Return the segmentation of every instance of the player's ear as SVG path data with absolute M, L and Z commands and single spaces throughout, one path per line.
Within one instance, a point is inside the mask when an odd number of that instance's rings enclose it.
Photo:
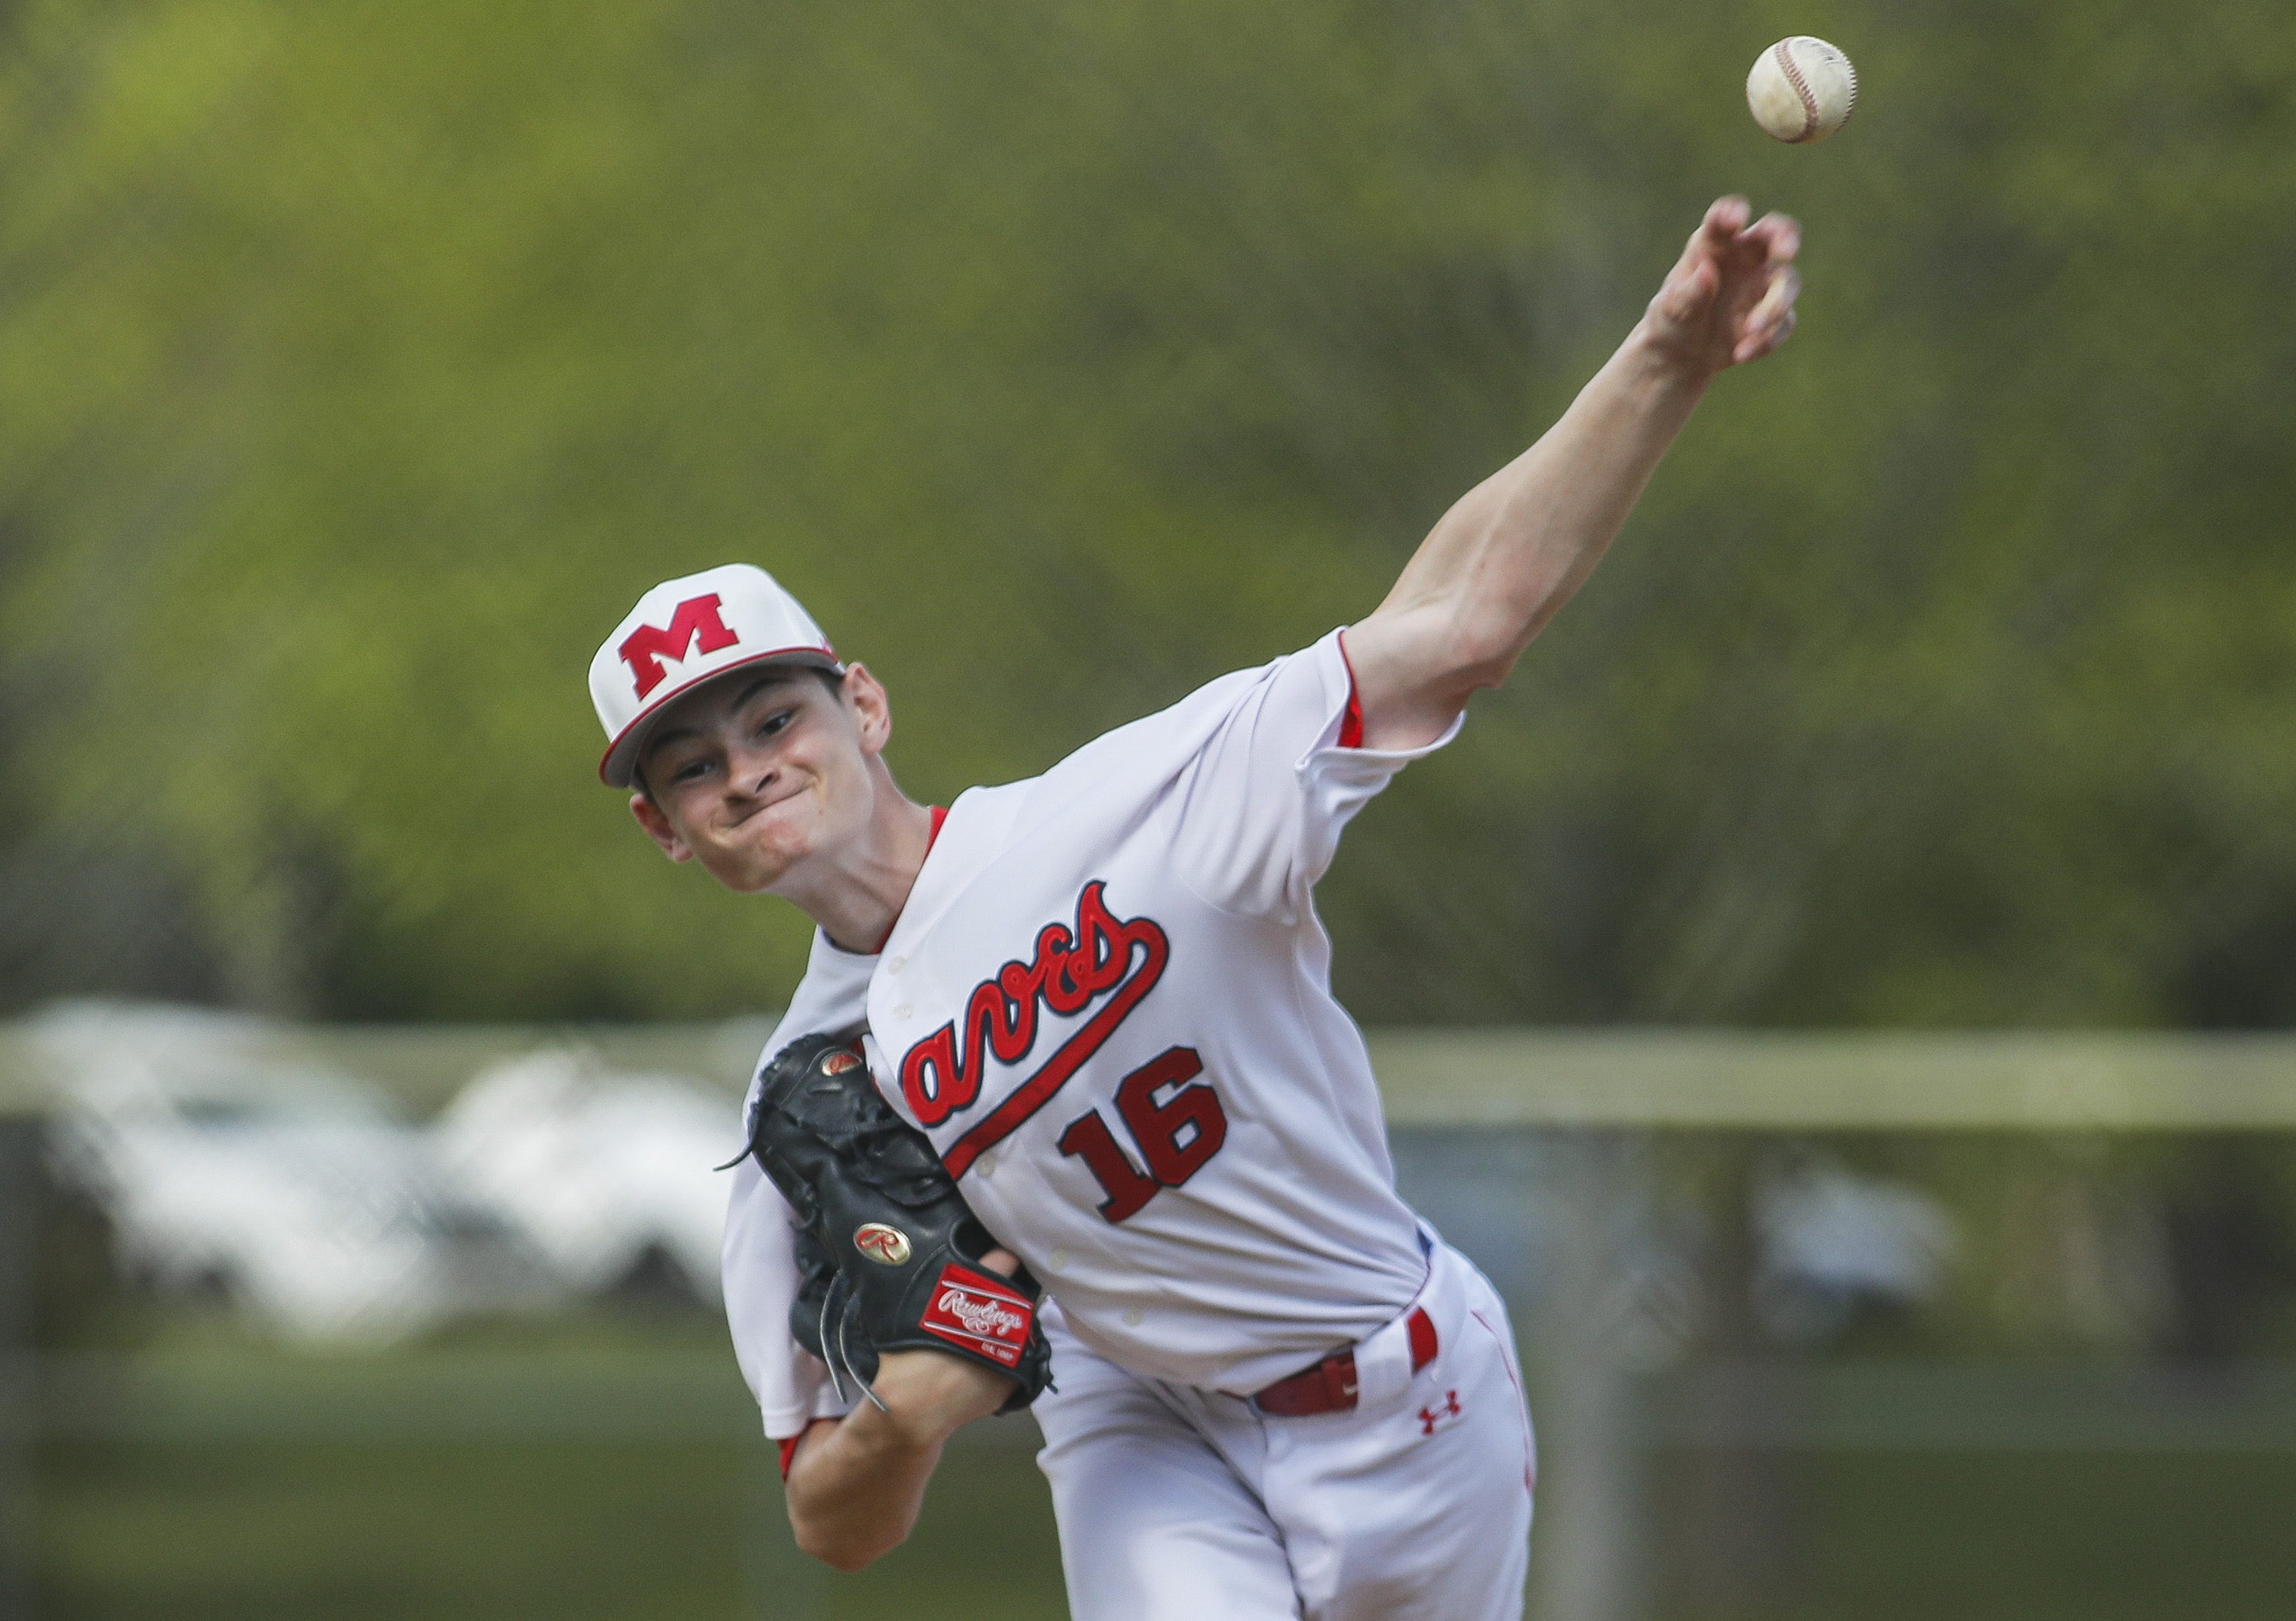
M 861 663 L 849 664 L 843 684 L 844 700 L 854 715 L 863 751 L 870 756 L 881 753 L 889 741 L 892 726 L 888 693 L 875 677 Z
M 693 859 L 693 851 L 676 832 L 660 809 L 646 793 L 634 793 L 629 802 L 632 814 L 641 827 L 673 862 L 682 863 Z

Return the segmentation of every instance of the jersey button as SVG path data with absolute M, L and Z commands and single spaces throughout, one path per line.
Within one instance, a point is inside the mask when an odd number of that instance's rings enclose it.
M 1124 1322 L 1129 1326 L 1139 1326 L 1144 1320 L 1144 1312 L 1136 1306 L 1126 1308 L 1122 1314 Z
M 905 1020 L 910 1018 L 914 1011 L 912 1004 L 904 1002 L 894 1008 L 893 1011 L 895 1019 Z
M 897 955 L 887 962 L 885 967 L 889 973 L 898 974 L 906 966 L 906 960 L 905 956 Z
M 976 1160 L 972 1168 L 975 1174 L 985 1180 L 992 1176 L 996 1167 L 996 1154 L 992 1151 L 981 1153 Z
M 1048 1257 L 1048 1264 L 1051 1269 L 1056 1272 L 1064 1270 L 1071 1258 L 1069 1253 L 1063 1249 L 1054 1249 Z

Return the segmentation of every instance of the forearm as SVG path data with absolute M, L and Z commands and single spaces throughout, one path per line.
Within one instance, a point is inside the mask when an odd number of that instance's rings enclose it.
M 931 1351 L 890 1353 L 882 1361 L 874 1388 L 885 1409 L 865 1402 L 840 1420 L 816 1423 L 806 1433 L 792 1459 L 787 1482 L 787 1502 L 791 1526 L 800 1550 L 841 1570 L 858 1570 L 906 1540 L 921 1509 L 924 1493 L 948 1437 L 964 1424 L 995 1411 L 1012 1391 L 1010 1381 L 974 1363 Z
M 866 1404 L 841 1420 L 815 1424 L 799 1445 L 787 1480 L 787 1503 L 792 1530 L 800 1551 L 842 1571 L 857 1571 L 905 1541 L 913 1528 L 945 1443 L 936 1440 L 919 1445 L 902 1435 L 890 1420 Z
M 1509 662 L 1585 579 L 1609 545 L 1707 388 L 1710 377 L 1655 348 L 1639 325 L 1543 437 L 1457 502 L 1411 560 L 1382 608 L 1434 604 L 1464 616 L 1466 641 L 1488 660 Z
M 1349 651 L 1362 679 L 1365 661 L 1392 665 L 1373 677 L 1396 690 L 1423 690 L 1430 703 L 1452 714 L 1473 688 L 1497 684 L 1530 641 L 1592 572 L 1705 390 L 1712 374 L 1650 340 L 1647 321 L 1637 327 L 1538 442 L 1459 500 L 1430 533 L 1373 618 L 1349 634 Z
M 1431 741 L 1450 724 L 1475 688 L 1497 685 L 1529 642 L 1591 573 L 1715 374 L 1770 353 L 1793 332 L 1799 225 L 1779 214 L 1752 224 L 1743 198 L 1723 198 L 1710 209 L 1634 332 L 1538 443 L 1460 500 L 1425 539 L 1381 608 L 1346 633 L 1367 747 L 1402 749 Z

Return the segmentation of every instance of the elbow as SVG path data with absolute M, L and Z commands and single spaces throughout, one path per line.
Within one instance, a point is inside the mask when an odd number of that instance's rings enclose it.
M 1522 642 L 1513 638 L 1472 640 L 1463 639 L 1454 645 L 1444 673 L 1445 697 L 1460 709 L 1475 692 L 1499 688 L 1512 672 L 1523 650 Z
M 939 1451 L 937 1446 L 920 1455 L 888 1449 L 828 1420 L 816 1420 L 795 1454 L 786 1483 L 785 1506 L 796 1545 L 802 1553 L 845 1574 L 859 1572 L 906 1541 L 918 1518 L 924 1487 Z
M 1497 687 L 1507 678 L 1527 645 L 1560 604 L 1546 594 L 1528 604 L 1514 595 L 1472 579 L 1439 590 L 1425 592 L 1405 602 L 1391 602 L 1351 632 L 1350 656 L 1369 652 L 1375 633 L 1379 653 L 1397 681 L 1410 690 L 1435 693 L 1460 707 L 1474 691 Z
M 841 1574 L 857 1574 L 864 1570 L 888 1549 L 874 1549 L 833 1541 L 800 1539 L 799 1546 L 801 1551 Z
M 906 1541 L 910 1527 L 906 1524 L 892 1527 L 889 1535 L 885 1527 L 872 1525 L 839 1523 L 792 1514 L 791 1524 L 797 1546 L 804 1555 L 818 1560 L 842 1574 L 857 1574 Z
M 899 1543 L 896 1541 L 880 1545 L 876 1541 L 833 1534 L 809 1534 L 800 1529 L 796 1540 L 800 1551 L 844 1575 L 860 1572 Z
M 1527 618 L 1488 601 L 1471 600 L 1455 603 L 1445 627 L 1443 660 L 1449 684 L 1457 689 L 1462 700 L 1473 691 L 1497 688 L 1506 679 L 1527 645 L 1552 612 L 1542 612 Z
M 1459 708 L 1464 708 L 1468 698 L 1478 691 L 1496 689 L 1504 684 L 1520 656 L 1520 649 L 1509 648 L 1503 651 L 1463 659 L 1453 667 L 1449 686 Z

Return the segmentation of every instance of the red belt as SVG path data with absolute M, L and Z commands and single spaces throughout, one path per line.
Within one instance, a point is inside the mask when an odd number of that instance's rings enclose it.
M 1357 1384 L 1355 1355 L 1352 1348 L 1332 1354 L 1316 1364 L 1263 1388 L 1250 1399 L 1261 1412 L 1278 1417 L 1302 1417 L 1352 1410 L 1357 1404 Z M 1433 1359 L 1439 1347 L 1436 1329 L 1423 1308 L 1414 1308 L 1406 1322 L 1414 1373 Z

